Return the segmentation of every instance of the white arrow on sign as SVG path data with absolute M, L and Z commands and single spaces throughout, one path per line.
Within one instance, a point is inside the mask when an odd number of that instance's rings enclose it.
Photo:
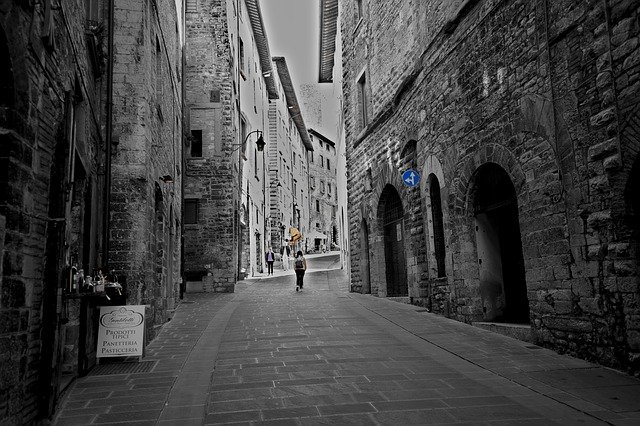
M 412 173 L 405 179 L 405 183 L 406 182 L 412 186 L 416 185 L 415 184 L 415 176 L 414 172 L 410 172 Z

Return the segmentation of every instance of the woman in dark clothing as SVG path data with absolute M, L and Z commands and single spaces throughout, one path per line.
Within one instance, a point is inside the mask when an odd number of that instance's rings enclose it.
M 294 261 L 296 277 L 297 278 L 296 283 L 296 291 L 302 290 L 303 286 L 303 282 L 304 276 L 307 266 L 306 260 L 303 255 L 302 251 L 298 251 L 296 255 L 295 262 Z
M 275 256 L 270 246 L 268 250 L 268 251 L 265 255 L 265 259 L 267 264 L 268 274 L 268 275 L 272 275 L 273 273 L 273 265 L 275 260 Z

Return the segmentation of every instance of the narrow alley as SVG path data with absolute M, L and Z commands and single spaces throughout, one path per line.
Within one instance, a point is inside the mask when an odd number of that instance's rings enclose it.
M 78 424 L 179 425 L 226 424 L 276 424 L 280 425 L 351 424 L 392 425 L 427 424 L 637 424 L 640 420 L 640 381 L 621 373 L 436 315 L 418 307 L 386 299 L 348 292 L 348 282 L 342 270 L 313 270 L 314 266 L 332 265 L 330 256 L 311 260 L 303 291 L 295 293 L 293 275 L 247 280 L 237 285 L 235 294 L 190 294 L 178 308 L 174 318 L 148 347 L 143 362 L 98 365 L 91 374 L 76 381 L 59 410 L 55 423 L 60 426 Z

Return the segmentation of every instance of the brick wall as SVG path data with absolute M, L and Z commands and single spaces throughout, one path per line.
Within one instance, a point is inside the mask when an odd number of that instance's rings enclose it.
M 468 322 L 486 319 L 487 299 L 482 293 L 474 208 L 479 198 L 476 183 L 490 162 L 504 170 L 515 189 L 531 326 L 536 340 L 542 344 L 615 367 L 638 371 L 638 240 L 632 201 L 631 170 L 638 160 L 638 4 L 631 1 L 539 1 L 497 0 L 453 2 L 400 0 L 392 2 L 366 2 L 363 20 L 355 27 L 354 10 L 345 6 L 342 16 L 345 126 L 349 175 L 349 210 L 352 251 L 352 289 L 362 292 L 362 220 L 370 226 L 369 262 L 381 270 L 371 271 L 373 294 L 385 286 L 383 237 L 377 210 L 383 187 L 391 183 L 403 199 L 405 235 L 404 247 L 409 274 L 409 295 L 414 303 L 427 304 L 437 312 Z M 427 176 L 433 172 L 440 181 L 444 224 L 446 278 L 436 277 Z M 408 141 L 417 140 L 416 163 L 424 178 L 419 189 L 403 187 L 399 174 L 407 167 L 402 154 Z M 359 119 L 357 78 L 365 69 L 371 98 L 369 125 L 363 129 Z

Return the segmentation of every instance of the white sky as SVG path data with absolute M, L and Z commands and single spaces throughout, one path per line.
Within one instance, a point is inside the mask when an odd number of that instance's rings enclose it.
M 285 56 L 295 86 L 306 83 L 317 82 L 318 73 L 319 41 L 319 0 L 259 0 L 266 29 L 267 35 L 272 56 Z
M 317 85 L 318 89 L 326 98 L 322 111 L 322 124 L 320 128 L 312 126 L 328 137 L 335 140 L 338 112 L 338 105 L 332 94 L 334 86 L 326 83 L 318 84 L 319 69 L 320 5 L 319 0 L 259 0 L 270 49 L 272 56 L 285 56 L 299 102 L 304 103 L 300 88 L 304 84 L 313 83 Z M 309 126 L 312 121 L 308 115 L 309 111 L 303 111 L 303 117 Z M 341 60 L 337 51 L 336 60 Z

